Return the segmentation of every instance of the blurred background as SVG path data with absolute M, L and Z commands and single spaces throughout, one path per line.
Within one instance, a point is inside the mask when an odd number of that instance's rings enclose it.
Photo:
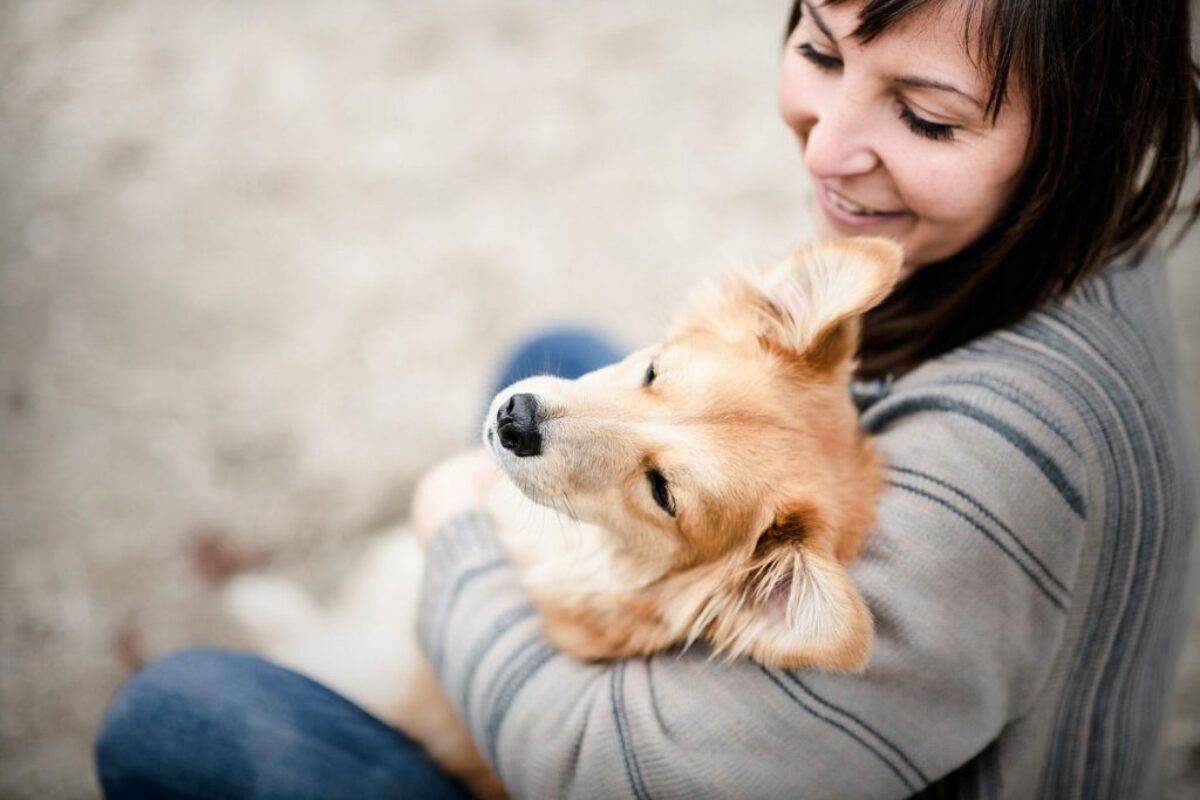
M 807 236 L 805 186 L 796 145 L 774 112 L 775 69 L 788 0 L 384 2 L 0 0 L 0 797 L 93 797 L 90 746 L 102 709 L 119 682 L 143 660 L 189 644 L 238 644 L 219 610 L 212 576 L 245 562 L 298 577 L 318 590 L 329 587 L 376 527 L 403 516 L 421 470 L 472 440 L 477 416 L 503 354 L 534 328 L 565 322 L 596 326 L 629 347 L 654 339 L 691 285 L 734 264 L 770 262 Z M 1200 628 L 1188 648 L 1166 755 L 1169 797 L 1193 797 L 1200 784 Z M 1190 397 L 1200 388 L 1200 238 L 1194 236 L 1172 255 L 1177 315 Z

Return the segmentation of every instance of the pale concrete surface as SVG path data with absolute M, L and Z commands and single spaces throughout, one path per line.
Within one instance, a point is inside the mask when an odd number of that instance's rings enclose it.
M 608 2 L 207 2 L 7 0 L 0 2 L 0 773 L 0 797 L 92 796 L 89 745 L 102 709 L 132 658 L 193 644 L 234 642 L 189 554 L 197 536 L 215 532 L 258 554 L 271 566 L 325 586 L 379 522 L 403 513 L 418 472 L 468 439 L 497 359 L 520 334 L 557 319 L 596 323 L 633 345 L 655 337 L 688 287 L 734 263 L 775 258 L 805 236 L 803 186 L 795 146 L 774 113 L 774 70 L 787 0 Z M 1200 634 L 1193 640 L 1169 753 L 1170 796 L 1183 797 L 1200 784 Z M 1177 301 L 1191 389 L 1200 389 L 1197 238 L 1174 255 Z

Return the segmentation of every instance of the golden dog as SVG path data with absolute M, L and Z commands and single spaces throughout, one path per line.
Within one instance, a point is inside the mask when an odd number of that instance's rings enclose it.
M 539 375 L 503 390 L 491 404 L 482 436 L 509 480 L 498 482 L 490 507 L 504 545 L 539 611 L 545 635 L 561 650 L 585 660 L 639 656 L 704 640 L 716 654 L 749 657 L 770 667 L 861 670 L 867 663 L 872 631 L 871 616 L 846 571 L 874 522 L 874 504 L 882 484 L 881 467 L 870 441 L 862 432 L 849 393 L 861 315 L 884 299 L 900 275 L 900 248 L 883 239 L 850 239 L 811 244 L 768 272 L 736 275 L 694 297 L 665 341 L 573 381 Z M 229 604 L 266 654 L 335 688 L 420 742 L 434 759 L 481 797 L 504 796 L 501 783 L 478 753 L 411 635 L 423 554 L 411 535 L 400 528 L 381 537 L 336 604 L 321 609 L 291 584 L 255 575 L 240 576 L 229 588 Z

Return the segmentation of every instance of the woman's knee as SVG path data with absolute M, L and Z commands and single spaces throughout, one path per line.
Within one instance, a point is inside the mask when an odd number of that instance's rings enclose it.
M 462 788 L 438 769 L 414 742 L 328 688 L 297 673 L 253 656 L 218 650 L 189 650 L 152 662 L 135 675 L 114 696 L 99 733 L 96 754 L 100 782 L 109 798 L 197 797 L 320 798 L 465 797 Z
M 533 336 L 521 343 L 506 362 L 496 383 L 496 391 L 521 379 L 539 374 L 550 374 L 565 378 L 575 378 L 621 359 L 624 354 L 610 342 L 595 332 L 580 328 L 563 327 L 549 329 Z
M 241 751 L 229 737 L 236 725 L 236 709 L 247 698 L 238 696 L 246 671 L 255 669 L 254 658 L 235 653 L 204 648 L 179 652 L 147 664 L 119 689 L 107 709 L 97 737 L 95 754 L 98 776 L 107 796 L 116 797 L 179 795 L 180 786 L 189 786 L 202 792 L 226 789 L 243 771 Z

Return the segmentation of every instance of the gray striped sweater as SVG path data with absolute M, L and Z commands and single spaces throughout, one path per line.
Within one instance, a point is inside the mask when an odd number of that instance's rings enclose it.
M 865 675 L 769 670 L 749 661 L 711 662 L 700 649 L 620 662 L 586 665 L 556 652 L 540 634 L 538 622 L 483 513 L 463 514 L 431 542 L 422 600 L 421 641 L 463 718 L 515 797 L 899 798 L 922 792 L 959 797 L 1146 797 L 1155 776 L 1154 757 L 1183 630 L 1194 516 L 1194 484 L 1176 380 L 1162 257 L 1153 251 L 1137 269 L 1115 264 L 1084 284 L 1067 299 L 925 365 L 865 401 L 862 420 L 891 466 L 877 529 L 852 573 L 875 617 L 876 638 Z

